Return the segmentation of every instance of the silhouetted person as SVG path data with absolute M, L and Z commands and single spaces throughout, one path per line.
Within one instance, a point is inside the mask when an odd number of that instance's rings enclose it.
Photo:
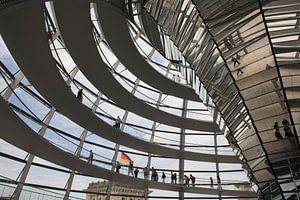
M 116 172 L 119 173 L 121 168 L 121 166 L 119 162 L 117 162 L 116 167 Z
M 288 120 L 287 120 L 284 118 L 282 122 L 283 126 L 289 126 L 290 125 Z
M 171 184 L 174 184 L 174 175 L 172 171 L 171 172 Z
M 138 178 L 139 169 L 137 168 L 135 168 L 134 173 L 135 177 Z
M 284 128 L 285 134 L 285 136 L 289 138 L 289 137 L 293 137 L 293 133 L 291 131 L 290 127 L 286 127 Z
M 146 166 L 143 170 L 144 175 L 144 179 L 145 179 L 149 180 L 148 179 L 149 172 Z
M 175 173 L 173 174 L 174 178 L 174 184 L 177 184 L 177 174 Z
M 194 177 L 191 173 L 190 175 L 190 179 L 193 187 L 195 187 L 195 182 L 196 180 L 195 175 Z
M 282 123 L 284 127 L 285 136 L 288 137 L 293 137 L 293 133 L 292 133 L 290 128 L 289 125 L 290 125 L 288 120 L 284 119 L 283 119 Z
M 237 71 L 237 76 L 239 76 L 239 75 L 244 73 L 242 69 L 243 68 L 239 68 Z
M 151 169 L 151 181 L 155 181 L 155 170 L 153 166 Z
M 175 77 L 177 76 L 173 74 L 172 78 L 175 82 L 176 81 Z
M 158 174 L 156 170 L 154 170 L 154 173 L 155 181 L 158 181 L 159 177 L 158 178 Z
M 87 162 L 91 164 L 92 164 L 93 158 L 94 155 L 92 150 L 90 150 L 90 155 L 89 153 L 88 161 Z
M 219 190 L 222 190 L 221 180 L 219 176 L 220 175 L 217 175 L 217 179 L 218 187 Z
M 83 98 L 83 89 L 80 89 L 77 94 L 77 97 L 80 102 L 82 102 Z
M 181 82 L 181 79 L 179 75 L 176 75 L 175 79 L 177 82 Z
M 231 60 L 235 63 L 232 64 L 235 66 L 240 64 L 240 62 L 238 58 L 237 56 L 237 58 L 233 57 L 232 58 Z
M 47 31 L 46 34 L 48 40 L 52 40 L 53 38 L 53 34 L 55 34 L 51 31 Z
M 224 44 L 227 49 L 229 50 L 233 48 L 229 41 L 228 42 L 228 38 L 225 38 L 224 40 Z
M 113 127 L 119 130 L 120 128 L 121 120 L 119 116 L 118 116 L 116 120 L 115 121 L 115 125 L 114 123 Z
M 162 176 L 163 183 L 165 183 L 166 175 L 163 171 Z
M 158 181 L 158 176 L 157 172 L 154 168 L 153 166 L 151 169 L 151 180 L 154 181 Z
M 128 175 L 132 174 L 130 175 L 134 176 L 133 170 L 134 170 L 133 162 L 131 161 L 130 160 L 128 167 Z
M 188 176 L 184 175 L 184 185 L 185 185 L 189 187 L 190 178 Z
M 213 188 L 213 180 L 211 176 L 210 179 L 210 187 Z
M 275 122 L 274 126 L 273 126 L 275 130 L 275 137 L 278 139 L 283 139 L 283 137 L 281 135 L 279 128 L 278 122 Z

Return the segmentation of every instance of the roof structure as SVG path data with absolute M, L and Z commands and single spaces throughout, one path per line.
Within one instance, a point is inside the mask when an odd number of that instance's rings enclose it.
M 28 195 L 48 197 L 58 195 L 57 199 L 83 199 L 88 183 L 95 182 L 95 178 L 107 181 L 106 200 L 113 196 L 112 189 L 115 182 L 145 189 L 144 199 L 287 199 L 299 199 L 299 144 L 300 116 L 299 19 L 300 3 L 296 0 L 177 0 L 106 1 L 58 0 L 47 1 L 27 0 L 6 0 L 0 2 L 0 33 L 2 38 L 0 57 L 0 95 L 0 137 L 4 147 L 0 149 L 0 158 L 9 170 L 0 165 L 0 186 L 3 190 L 1 198 L 23 199 Z M 117 169 L 119 156 L 125 151 L 134 161 L 137 177 L 125 166 Z M 196 183 L 189 187 L 184 175 L 196 175 Z M 46 170 L 50 176 L 43 182 L 38 180 L 40 170 Z M 167 174 L 167 180 L 156 181 L 155 172 L 161 178 L 163 172 Z M 178 184 L 169 179 L 173 173 L 177 173 Z M 49 181 L 56 176 L 60 181 Z M 87 185 L 79 187 L 79 181 Z

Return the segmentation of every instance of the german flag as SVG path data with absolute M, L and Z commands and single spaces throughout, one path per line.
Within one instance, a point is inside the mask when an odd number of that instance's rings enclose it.
M 123 152 L 122 152 L 121 156 L 120 163 L 127 165 L 131 164 L 130 163 L 131 161 L 133 165 L 133 160 L 131 160 L 129 156 Z

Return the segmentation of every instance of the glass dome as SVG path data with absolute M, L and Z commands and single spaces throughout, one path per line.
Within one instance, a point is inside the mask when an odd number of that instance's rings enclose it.
M 298 189 L 299 123 L 299 97 L 298 8 L 300 4 L 295 1 L 227 1 L 197 0 L 99 1 L 63 0 L 42 1 L 8 0 L 0 3 L 1 40 L 0 67 L 1 114 L 0 149 L 0 199 L 88 199 L 92 200 L 115 199 L 125 200 L 162 199 L 299 199 Z

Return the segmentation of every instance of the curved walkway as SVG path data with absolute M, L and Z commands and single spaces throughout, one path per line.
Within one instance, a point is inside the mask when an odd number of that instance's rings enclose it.
M 168 78 L 160 73 L 156 70 L 144 59 L 135 46 L 131 37 L 129 28 L 127 24 L 127 18 L 122 15 L 121 11 L 115 9 L 119 9 L 103 1 L 98 1 L 97 6 L 100 24 L 104 35 L 106 40 L 113 51 L 120 61 L 122 63 L 135 75 L 140 79 L 151 86 L 160 90 L 168 94 L 179 97 L 185 99 L 196 101 L 200 101 L 199 97 L 192 88 L 182 84 L 180 84 Z
M 257 193 L 250 191 L 226 190 L 219 191 L 215 189 L 196 187 L 184 187 L 186 186 L 151 181 L 135 178 L 121 174 L 116 173 L 106 169 L 93 165 L 81 160 L 72 154 L 66 152 L 56 147 L 44 138 L 40 136 L 24 123 L 9 107 L 1 97 L 0 100 L 0 122 L 1 130 L 0 135 L 2 139 L 22 149 L 48 161 L 72 170 L 78 171 L 84 174 L 109 180 L 141 187 L 176 191 L 180 191 L 192 193 L 215 195 L 221 194 L 223 195 L 230 196 L 257 197 Z
M 122 86 L 113 76 L 109 71 L 107 65 L 102 60 L 98 51 L 92 34 L 93 30 L 90 17 L 90 4 L 88 1 L 60 0 L 56 0 L 54 4 L 56 16 L 58 22 L 59 28 L 66 46 L 71 56 L 82 71 L 93 84 L 95 86 L 109 98 L 118 104 L 130 111 L 139 115 L 157 122 L 181 128 L 211 132 L 216 132 L 220 131 L 218 125 L 213 122 L 196 120 L 189 118 L 183 118 L 166 112 L 153 107 L 147 104 L 133 95 Z M 160 80 L 156 80 L 157 85 L 161 85 Z M 71 3 L 73 7 L 69 7 Z
M 78 100 L 67 86 L 59 73 L 52 57 L 44 27 L 43 2 L 35 2 L 25 6 L 21 9 L 8 12 L 0 16 L 1 28 L 1 33 L 4 40 L 11 53 L 18 65 L 29 80 L 41 95 L 45 98 L 61 113 L 82 127 L 106 139 L 124 146 L 145 152 L 173 158 L 180 158 L 188 160 L 227 163 L 241 163 L 235 156 L 221 155 L 217 156 L 209 154 L 204 154 L 177 150 L 161 146 L 147 142 L 125 133 L 117 130 L 96 116 L 85 106 Z
M 156 22 L 150 14 L 148 13 L 143 9 L 140 10 L 141 14 L 140 19 L 141 17 L 142 26 L 145 32 L 145 33 L 153 46 L 159 50 L 160 52 L 164 52 L 164 47 L 163 47 L 161 38 L 157 23 Z

